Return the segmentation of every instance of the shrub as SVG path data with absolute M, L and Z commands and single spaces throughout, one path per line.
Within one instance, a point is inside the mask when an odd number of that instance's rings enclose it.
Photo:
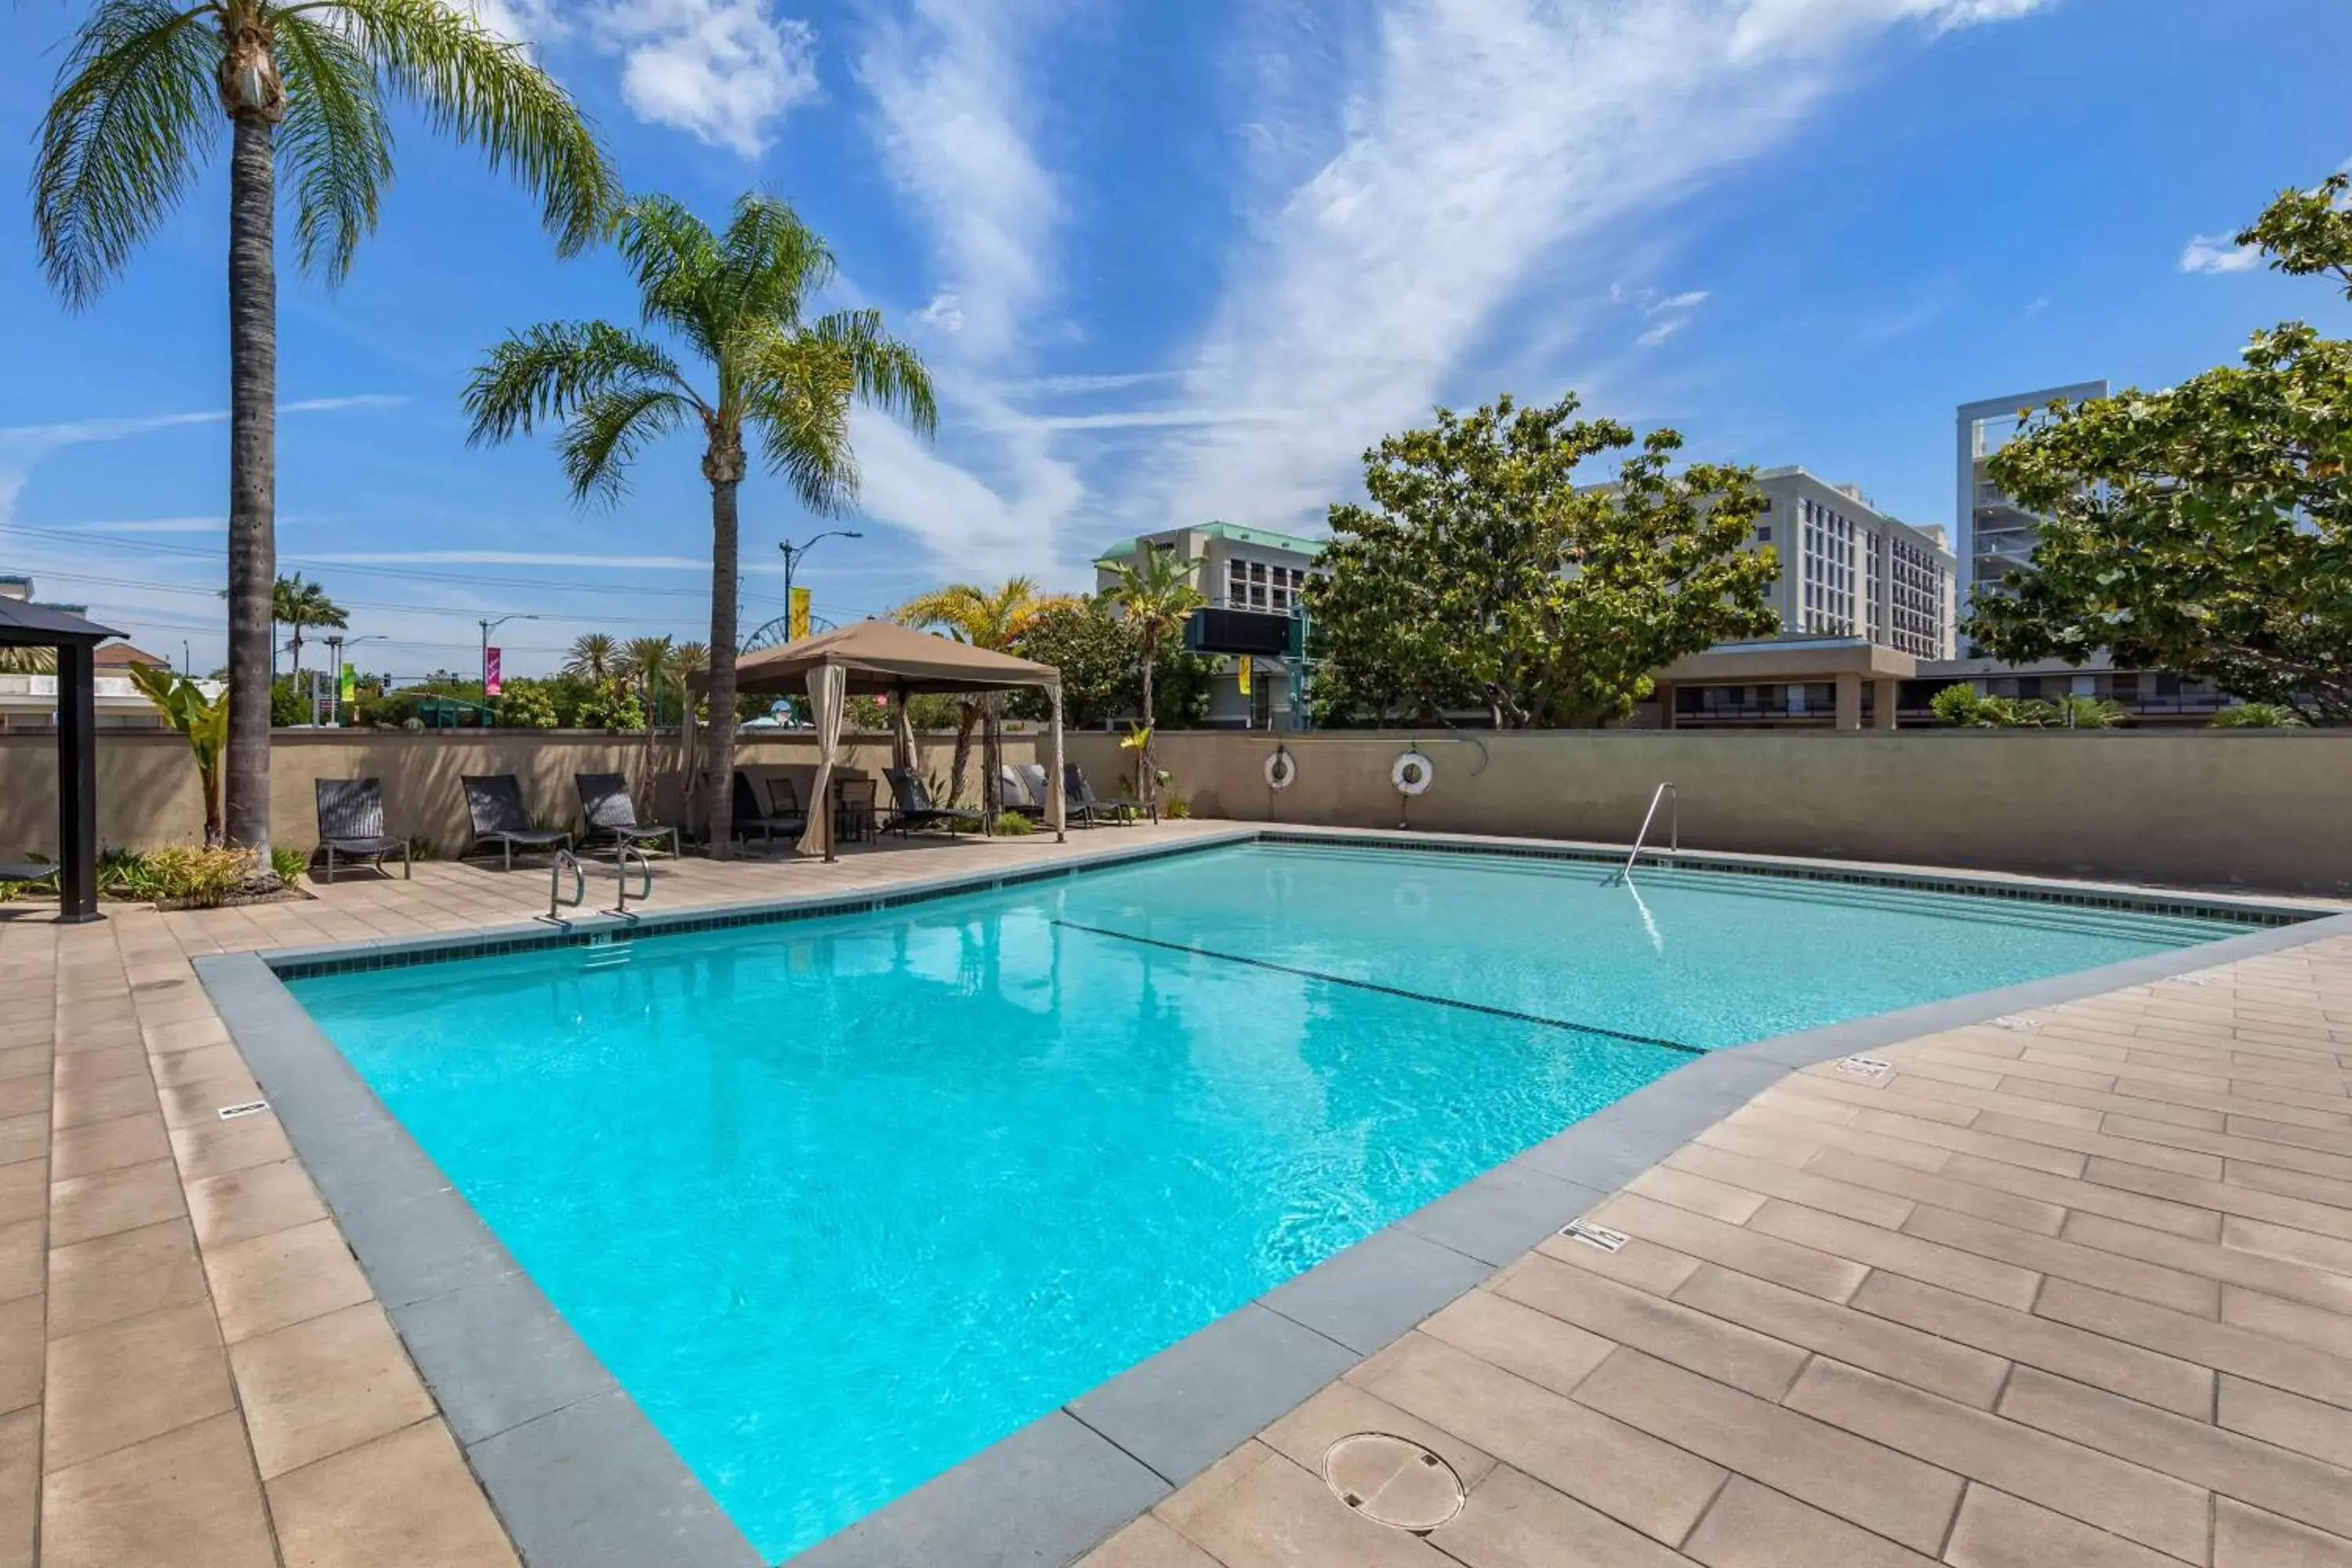
M 2216 712 L 2210 721 L 2210 726 L 2227 728 L 2273 728 L 2306 727 L 2306 721 L 2290 708 L 2283 704 L 2262 702 L 2245 702 Z
M 1947 687 L 1936 693 L 1931 700 L 1931 708 L 1939 722 L 1958 727 L 1974 727 L 1979 724 L 1981 709 L 1985 700 L 1971 685 L 1963 683 Z
M 1192 817 L 1192 811 L 1188 799 L 1179 796 L 1171 796 L 1162 804 L 1161 814 L 1164 818 L 1174 820 L 1185 820 Z
M 310 863 L 310 855 L 303 850 L 283 846 L 275 846 L 271 851 L 272 869 L 282 883 L 291 886 L 308 870 Z
M 1023 812 L 1009 810 L 999 815 L 994 831 L 1000 836 L 1021 837 L 1033 835 L 1038 831 L 1037 825 Z
M 495 721 L 499 727 L 515 729 L 552 729 L 558 727 L 559 716 L 555 700 L 543 683 L 519 678 L 509 683 L 495 705 Z
M 174 844 L 152 852 L 144 860 L 152 885 L 152 896 L 160 901 L 180 901 L 197 907 L 216 906 L 250 877 L 256 864 L 251 851 Z

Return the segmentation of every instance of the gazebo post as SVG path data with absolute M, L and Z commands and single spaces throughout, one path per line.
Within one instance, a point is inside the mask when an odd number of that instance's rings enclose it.
M 97 849 L 93 644 L 86 638 L 62 638 L 57 647 L 57 732 L 59 815 L 58 874 L 61 923 L 84 923 L 99 920 L 95 885 Z
M 1049 793 L 1053 803 L 1056 843 L 1066 843 L 1066 788 L 1065 778 L 1063 731 L 1063 690 L 1058 679 L 1049 689 L 1052 724 L 1051 732 L 1052 775 L 1049 781 Z

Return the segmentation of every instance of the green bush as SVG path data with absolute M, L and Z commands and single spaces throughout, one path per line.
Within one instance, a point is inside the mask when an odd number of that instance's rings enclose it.
M 1192 810 L 1188 799 L 1179 796 L 1171 796 L 1164 801 L 1161 807 L 1161 814 L 1164 818 L 1173 820 L 1185 820 L 1192 817 Z
M 310 855 L 303 850 L 283 846 L 276 846 L 271 850 L 272 869 L 281 882 L 292 886 L 309 869 Z
M 100 895 L 142 901 L 181 903 L 197 907 L 217 906 L 251 878 L 256 863 L 252 851 L 191 845 L 173 845 L 150 852 L 123 849 L 103 851 L 98 863 L 98 889 Z
M 552 729 L 558 727 L 559 716 L 555 700 L 543 682 L 524 679 L 519 679 L 508 683 L 495 705 L 495 720 L 498 727 L 518 729 Z
M 1023 812 L 1009 810 L 999 815 L 995 828 L 997 835 L 1008 837 L 1021 837 L 1033 835 L 1038 831 L 1037 825 Z
M 2216 712 L 2210 721 L 2210 727 L 2233 728 L 2276 728 L 2306 727 L 2306 721 L 2293 710 L 2283 704 L 2262 702 L 2246 702 Z

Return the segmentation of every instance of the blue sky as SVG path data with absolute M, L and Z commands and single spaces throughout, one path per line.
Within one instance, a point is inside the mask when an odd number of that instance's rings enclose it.
M 2352 56 L 2352 6 L 2313 0 L 480 0 L 485 18 L 527 42 L 594 114 L 630 186 L 674 194 L 713 217 L 751 187 L 790 198 L 838 252 L 841 300 L 876 304 L 930 360 L 944 396 L 940 438 L 927 447 L 882 419 L 859 424 L 862 541 L 826 541 L 804 569 L 820 616 L 855 619 L 944 580 L 1024 573 L 1077 586 L 1100 546 L 1136 530 L 1214 517 L 1307 532 L 1354 489 L 1361 448 L 1439 404 L 1578 391 L 1594 411 L 1683 430 L 1694 458 L 1809 467 L 1916 523 L 1950 523 L 1950 411 L 1958 402 L 2081 378 L 2161 385 L 2231 357 L 2252 328 L 2294 315 L 2345 325 L 2328 292 L 2243 266 L 2225 239 L 2281 185 L 2311 183 L 2352 156 L 2340 62 Z M 647 451 L 618 508 L 574 508 L 544 441 L 469 450 L 457 397 L 470 367 L 503 332 L 549 317 L 631 316 L 631 294 L 609 256 L 561 262 L 517 190 L 404 121 L 397 182 L 352 279 L 336 292 L 287 270 L 281 283 L 280 555 L 352 606 L 358 662 L 405 675 L 474 665 L 478 616 L 538 612 L 500 632 L 511 670 L 544 669 L 581 630 L 707 637 L 708 494 L 687 439 Z M 85 602 L 153 651 L 218 663 L 226 475 L 225 187 L 218 167 L 93 310 L 68 314 L 41 280 L 23 190 L 55 52 L 0 55 L 0 192 L 18 205 L 0 241 L 8 374 L 0 377 L 0 570 L 35 574 L 44 597 Z M 745 488 L 746 629 L 782 609 L 774 542 L 820 527 L 761 477 Z M 62 40 L 81 5 L 26 0 L 13 26 Z

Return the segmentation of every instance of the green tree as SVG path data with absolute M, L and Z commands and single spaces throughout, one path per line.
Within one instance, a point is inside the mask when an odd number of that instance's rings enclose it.
M 929 374 L 912 350 L 886 332 L 878 311 L 849 309 L 809 320 L 810 302 L 835 277 L 833 255 L 784 202 L 750 195 L 739 200 L 724 233 L 715 232 L 677 202 L 655 196 L 625 207 L 614 230 L 639 291 L 642 322 L 685 347 L 705 372 L 698 386 L 657 337 L 601 321 L 544 323 L 505 340 L 478 370 L 466 395 L 476 442 L 504 440 L 544 423 L 562 426 L 557 447 L 576 500 L 614 500 L 625 490 L 628 467 L 647 443 L 686 427 L 703 434 L 702 471 L 711 493 L 713 569 L 708 696 L 709 779 L 706 807 L 713 855 L 730 856 L 731 777 L 735 729 L 740 581 L 738 491 L 748 472 L 747 433 L 759 440 L 765 463 L 813 513 L 834 514 L 854 502 L 859 482 L 848 429 L 852 406 L 860 402 L 902 416 L 926 436 L 936 427 L 936 405 Z
M 1042 604 L 1034 579 L 1015 575 L 993 591 L 971 583 L 952 584 L 908 601 L 892 614 L 903 625 L 944 630 L 957 639 L 991 651 L 1009 651 L 1027 620 Z M 957 735 L 949 788 L 950 801 L 961 800 L 974 729 L 1000 702 L 983 700 L 960 702 Z M 983 803 L 992 808 L 997 797 L 992 764 L 982 793 Z M 992 763 L 997 747 L 992 723 L 990 752 Z
M 1579 402 L 1571 394 L 1554 405 L 1519 407 L 1508 395 L 1465 417 L 1439 408 L 1434 426 L 1388 437 L 1364 456 L 1370 506 L 1334 505 L 1325 576 L 1309 582 L 1307 599 L 1329 662 L 1317 682 L 1331 690 L 1321 701 L 1374 715 L 1483 708 L 1496 729 L 1568 725 L 1623 717 L 1654 689 L 1653 671 L 1722 639 L 1770 635 L 1779 626 L 1765 595 L 1779 569 L 1771 550 L 1742 551 L 1765 504 L 1748 469 L 1696 463 L 1675 475 L 1667 467 L 1683 442 L 1674 430 L 1654 431 L 1621 466 L 1614 485 L 1578 488 L 1574 471 L 1586 460 L 1633 446 L 1633 432 L 1618 421 L 1573 419 Z
M 1066 724 L 1075 729 L 1100 729 L 1119 712 L 1123 693 L 1139 676 L 1135 638 L 1126 624 L 1115 618 L 1102 600 L 1074 595 L 1045 600 L 1026 618 L 1010 647 L 1018 656 L 1055 667 L 1061 674 Z M 1015 697 L 1010 710 L 1015 717 L 1036 720 L 1048 716 L 1049 705 L 1041 694 L 1024 692 Z
M 229 740 L 230 693 L 226 690 L 209 698 L 196 681 L 163 667 L 136 663 L 129 666 L 129 677 L 188 742 L 199 773 L 205 819 L 205 846 L 217 846 L 223 842 L 221 765 Z
M 619 649 L 615 668 L 618 674 L 630 684 L 644 711 L 644 805 L 649 820 L 652 815 L 656 773 L 656 731 L 658 721 L 658 702 L 663 685 L 678 685 L 674 670 L 675 647 L 668 636 L 634 637 Z
M 1207 598 L 1192 582 L 1202 563 L 1199 559 L 1180 561 L 1172 550 L 1159 550 L 1139 541 L 1135 559 L 1109 563 L 1114 581 L 1103 596 L 1118 610 L 1135 640 L 1136 665 L 1139 672 L 1142 728 L 1147 731 L 1156 731 L 1155 679 L 1160 660 L 1192 614 L 1208 604 Z M 1147 787 L 1140 797 L 1149 806 L 1156 797 L 1156 762 L 1148 742 L 1137 766 Z
M 497 727 L 511 729 L 554 729 L 561 722 L 554 696 L 545 681 L 519 677 L 503 683 L 500 696 L 492 701 Z
M 293 682 L 299 694 L 304 631 L 311 627 L 348 628 L 348 613 L 329 597 L 321 584 L 308 580 L 299 574 L 276 577 L 272 596 L 272 621 L 289 626 Z
M 46 647 L 0 647 L 0 673 L 36 674 L 50 674 L 56 671 L 56 650 Z
M 525 56 L 447 0 L 96 0 L 66 50 L 38 141 L 32 182 L 37 245 L 49 281 L 72 307 L 88 306 L 180 203 L 215 148 L 219 114 L 230 126 L 228 257 L 230 420 L 227 640 L 232 724 L 226 771 L 227 842 L 255 849 L 267 867 L 277 390 L 276 216 L 280 161 L 291 175 L 297 259 L 332 284 L 347 274 L 358 244 L 373 227 L 393 166 L 388 99 L 414 106 L 435 129 L 479 146 L 494 167 L 511 169 L 542 202 L 544 220 L 568 251 L 594 238 L 614 195 L 601 150 L 572 100 Z
M 2043 515 L 2031 570 L 2008 574 L 1999 594 L 1979 596 L 1968 629 L 1984 651 L 2011 661 L 2059 658 L 2078 664 L 2105 650 L 2119 664 L 2200 677 L 2239 697 L 2290 707 L 2308 720 L 2352 722 L 2352 345 L 2294 321 L 2254 334 L 2238 365 L 2215 368 L 2165 392 L 2126 391 L 2112 397 L 2038 411 L 1990 463 L 1990 478 L 2021 506 Z M 2263 247 L 2278 271 L 2333 277 L 2352 295 L 2352 177 L 2337 174 L 2312 192 L 2284 192 L 2238 240 Z
M 618 645 L 610 635 L 599 632 L 581 634 L 571 646 L 561 672 L 574 679 L 601 683 L 614 676 L 619 656 Z

